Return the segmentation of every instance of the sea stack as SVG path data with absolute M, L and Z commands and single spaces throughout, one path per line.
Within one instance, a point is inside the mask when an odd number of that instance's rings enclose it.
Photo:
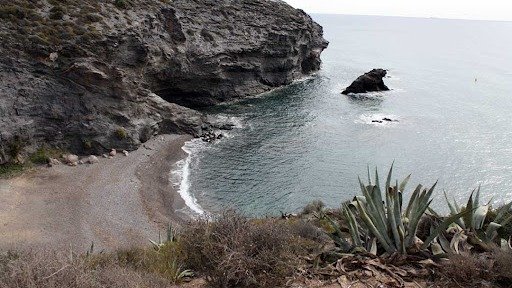
M 303 11 L 294 8 L 282 1 L 258 0 L 231 1 L 191 0 L 134 0 L 130 1 L 94 1 L 94 5 L 88 5 L 89 1 L 54 1 L 49 4 L 41 0 L 25 6 L 14 0 L 0 22 L 0 101 L 0 164 L 11 162 L 20 154 L 25 156 L 43 145 L 56 146 L 78 155 L 101 155 L 108 152 L 107 147 L 116 147 L 122 150 L 132 151 L 157 134 L 175 133 L 199 136 L 204 134 L 205 115 L 195 109 L 268 91 L 315 72 L 321 67 L 320 55 L 329 43 L 323 38 L 322 27 Z
M 348 87 L 341 93 L 345 95 L 371 92 L 380 91 L 386 91 L 390 89 L 384 84 L 383 78 L 387 75 L 387 71 L 383 69 L 374 69 L 360 76 Z

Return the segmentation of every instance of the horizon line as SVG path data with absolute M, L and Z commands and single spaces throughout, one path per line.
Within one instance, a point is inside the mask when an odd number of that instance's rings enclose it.
M 508 20 L 500 19 L 487 19 L 465 18 L 450 18 L 434 16 L 415 16 L 397 15 L 393 15 L 371 14 L 358 14 L 336 13 L 314 12 L 308 12 L 302 9 L 298 8 L 296 8 L 302 10 L 309 14 L 314 15 L 329 15 L 352 16 L 362 16 L 383 17 L 406 18 L 424 19 L 447 20 L 454 20 L 475 21 L 498 22 L 512 22 L 512 19 Z

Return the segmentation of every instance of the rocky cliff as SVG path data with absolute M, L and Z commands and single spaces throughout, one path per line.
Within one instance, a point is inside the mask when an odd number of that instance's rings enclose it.
M 320 68 L 320 53 L 328 46 L 322 35 L 322 28 L 305 13 L 277 0 L 9 0 L 0 0 L 0 127 L 0 165 L 46 144 L 79 153 L 98 153 L 110 148 L 134 149 L 155 135 L 162 133 L 187 133 L 198 136 L 209 126 L 204 115 L 194 109 L 263 92 L 275 87 L 287 84 Z

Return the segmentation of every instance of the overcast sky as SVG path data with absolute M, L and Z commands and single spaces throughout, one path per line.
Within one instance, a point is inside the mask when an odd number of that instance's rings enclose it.
M 284 0 L 295 7 L 302 9 L 309 13 L 347 14 L 364 15 L 377 15 L 398 16 L 421 17 L 433 17 L 457 19 L 503 20 L 512 21 L 512 0 Z

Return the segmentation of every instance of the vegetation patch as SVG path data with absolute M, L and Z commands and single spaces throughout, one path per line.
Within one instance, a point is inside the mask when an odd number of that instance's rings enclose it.
M 310 251 L 306 241 L 295 233 L 287 221 L 270 220 L 264 221 L 250 220 L 232 211 L 227 211 L 213 221 L 199 220 L 189 225 L 184 231 L 180 240 L 185 262 L 187 266 L 205 276 L 211 287 L 281 287 L 287 279 L 293 276 L 300 262 L 300 255 L 304 256 Z
M 116 129 L 114 133 L 115 133 L 115 135 L 119 140 L 123 140 L 127 138 L 128 135 L 127 134 L 126 130 L 123 128 L 120 128 Z
M 26 165 L 20 164 L 13 164 L 10 163 L 6 164 L 0 165 L 0 179 L 3 178 L 9 178 L 19 174 L 20 173 L 24 171 L 27 167 Z
M 49 162 L 50 158 L 59 158 L 61 154 L 62 155 L 64 151 L 58 149 L 46 147 L 41 147 L 34 153 L 30 155 L 29 159 L 32 163 L 37 164 L 46 164 Z

